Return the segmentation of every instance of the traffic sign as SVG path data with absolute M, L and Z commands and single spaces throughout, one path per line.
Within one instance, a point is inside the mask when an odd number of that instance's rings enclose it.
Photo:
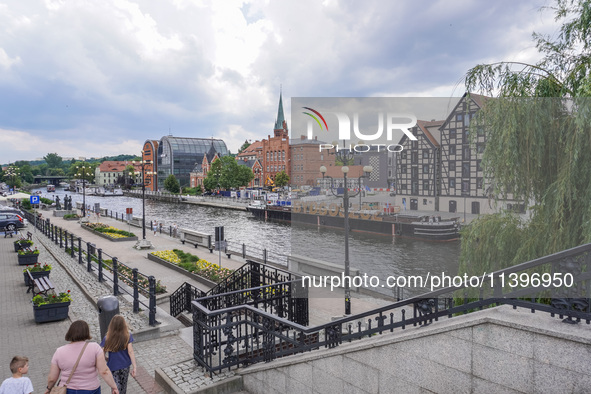
M 38 196 L 32 196 L 34 195 L 30 196 L 30 203 L 33 204 L 40 204 L 40 197 Z

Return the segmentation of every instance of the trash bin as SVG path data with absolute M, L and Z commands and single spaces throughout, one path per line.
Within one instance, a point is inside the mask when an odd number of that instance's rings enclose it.
M 99 297 L 97 302 L 99 318 L 99 322 L 101 339 L 106 335 L 110 321 L 111 321 L 112 317 L 119 313 L 119 300 L 114 296 L 111 295 Z

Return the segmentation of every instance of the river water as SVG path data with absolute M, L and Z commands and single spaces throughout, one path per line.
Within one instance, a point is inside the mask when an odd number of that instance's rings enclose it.
M 245 243 L 248 250 L 268 250 L 269 261 L 284 261 L 290 253 L 301 255 L 344 266 L 344 231 L 335 229 L 293 226 L 283 223 L 261 221 L 253 218 L 250 212 L 188 204 L 168 203 L 145 200 L 146 221 L 156 220 L 166 226 L 177 224 L 179 228 L 188 228 L 213 235 L 215 226 L 224 226 L 225 238 L 231 243 Z M 361 273 L 378 276 L 384 281 L 387 276 L 434 275 L 456 275 L 458 271 L 458 261 L 460 250 L 460 242 L 429 242 L 363 233 L 352 232 L 349 238 L 350 267 L 359 269 Z M 126 208 L 132 208 L 134 216 L 142 216 L 142 202 L 141 198 L 86 196 L 86 204 L 92 206 L 99 202 L 101 207 L 121 214 L 126 212 Z M 83 195 L 67 192 L 58 186 L 55 193 L 48 193 L 43 189 L 39 189 L 44 197 L 52 199 L 59 195 L 61 203 L 65 195 L 72 196 L 73 206 L 77 201 L 82 202 Z M 381 292 L 391 294 L 390 290 L 376 289 Z M 409 289 L 411 294 L 417 292 Z

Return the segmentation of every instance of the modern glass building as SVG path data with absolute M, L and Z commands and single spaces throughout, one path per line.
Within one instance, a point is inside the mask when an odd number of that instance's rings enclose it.
M 190 186 L 190 173 L 194 168 L 196 163 L 201 163 L 205 154 L 207 153 L 212 145 L 220 157 L 228 155 L 228 150 L 224 141 L 219 139 L 207 138 L 185 138 L 169 136 L 164 136 L 159 142 L 158 147 L 157 174 L 158 190 L 164 190 L 164 183 L 167 177 L 171 174 L 175 175 L 181 187 L 186 187 Z

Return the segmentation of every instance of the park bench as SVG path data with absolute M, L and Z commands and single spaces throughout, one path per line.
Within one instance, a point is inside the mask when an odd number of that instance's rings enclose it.
M 26 272 L 29 277 L 29 286 L 27 292 L 28 294 L 31 290 L 34 296 L 41 294 L 48 295 L 48 292 L 55 289 L 52 283 L 48 277 L 40 277 L 35 279 L 27 268 Z M 35 292 L 35 288 L 39 290 Z
M 27 231 L 27 238 L 28 240 L 32 240 L 32 233 L 29 231 Z

